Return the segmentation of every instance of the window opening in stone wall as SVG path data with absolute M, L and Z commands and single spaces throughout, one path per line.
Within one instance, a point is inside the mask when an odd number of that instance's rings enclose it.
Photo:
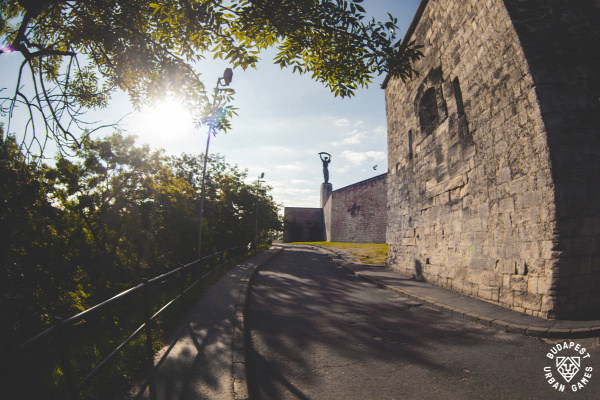
M 467 118 L 465 112 L 463 100 L 462 93 L 460 86 L 459 78 L 457 77 L 453 79 L 452 84 L 457 108 L 458 126 L 458 132 L 461 142 L 465 145 L 472 142 L 472 137 L 469 133 Z
M 436 121 L 438 117 L 438 109 L 436 91 L 434 87 L 430 87 L 432 88 L 427 89 L 423 95 L 419 104 L 419 120 L 422 131 L 426 131 L 428 127 Z
M 464 109 L 464 105 L 462 96 L 462 92 L 460 88 L 460 84 L 458 76 L 452 81 L 453 85 L 454 93 L 457 106 L 457 112 L 459 116 L 464 115 L 465 113 Z
M 409 130 L 408 141 L 409 148 L 408 157 L 409 160 L 412 160 L 413 156 L 413 134 L 414 136 L 413 130 Z

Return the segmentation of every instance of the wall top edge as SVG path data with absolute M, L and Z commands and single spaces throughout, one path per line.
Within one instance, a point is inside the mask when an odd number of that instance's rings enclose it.
M 333 191 L 330 195 L 330 198 L 333 193 L 338 193 L 344 191 L 369 183 L 375 182 L 386 178 L 388 174 L 388 172 L 376 176 L 359 182 L 358 182 Z
M 404 36 L 402 41 L 402 45 L 407 45 L 409 42 L 422 16 L 426 6 L 429 2 L 429 0 L 421 0 L 416 12 L 411 23 Z M 390 74 L 387 74 L 381 86 L 381 89 L 386 89 L 388 83 L 391 78 Z

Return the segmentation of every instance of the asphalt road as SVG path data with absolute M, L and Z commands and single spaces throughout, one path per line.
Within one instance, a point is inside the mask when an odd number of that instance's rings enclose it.
M 253 400 L 319 399 L 600 399 L 600 346 L 597 339 L 581 339 L 572 341 L 584 349 L 584 353 L 558 349 L 566 340 L 544 340 L 513 334 L 509 334 L 456 319 L 359 280 L 332 262 L 325 254 L 304 248 L 287 249 L 259 270 L 251 288 L 246 317 L 247 328 L 247 367 L 250 395 Z M 559 357 L 580 354 L 578 372 L 568 384 L 557 372 L 556 357 L 551 360 L 546 355 L 553 347 Z M 562 393 L 547 381 L 564 384 Z M 581 386 L 575 393 L 571 387 L 574 383 Z

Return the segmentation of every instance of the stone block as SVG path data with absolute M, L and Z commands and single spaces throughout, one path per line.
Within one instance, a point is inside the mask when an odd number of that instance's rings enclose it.
M 522 299 L 522 307 L 526 309 L 531 310 L 539 311 L 541 310 L 542 300 L 542 296 L 537 294 L 529 293 L 524 293 Z
M 512 275 L 510 281 L 510 289 L 517 292 L 527 292 L 528 284 L 528 280 L 526 276 L 516 275 Z
M 537 283 L 537 287 L 536 292 L 529 292 L 534 293 L 542 294 L 547 293 L 550 288 L 551 284 L 551 278 L 546 276 L 541 276 L 536 278 Z
M 500 184 L 508 182 L 511 180 L 511 171 L 510 167 L 505 167 L 499 169 L 496 174 L 496 184 Z
M 539 293 L 538 290 L 538 282 L 539 278 L 536 276 L 529 276 L 527 280 L 527 292 L 530 293 L 535 294 Z
M 514 302 L 514 293 L 512 290 L 508 290 L 503 288 L 499 292 L 499 299 L 498 301 L 502 304 L 509 306 L 513 306 Z
M 466 183 L 462 174 L 461 174 L 457 176 L 448 181 L 445 185 L 444 191 L 448 191 L 464 186 L 465 184 Z
M 492 298 L 492 293 L 494 290 L 494 288 L 487 286 L 483 285 L 479 285 L 478 292 L 478 297 L 479 297 L 486 300 L 491 300 Z
M 585 275 L 580 275 L 571 277 L 569 289 L 574 293 L 587 293 L 595 289 L 595 284 L 594 280 L 590 279 L 590 277 Z
M 592 270 L 593 270 L 592 266 L 593 262 L 593 257 L 591 256 L 586 256 L 588 257 L 583 257 L 580 261 L 580 267 L 579 272 L 581 275 L 588 276 L 592 274 Z
M 525 292 L 523 291 L 513 290 L 513 307 L 522 307 L 523 303 L 523 295 Z
M 514 211 L 514 200 L 511 198 L 504 198 L 506 199 L 501 199 L 499 202 L 499 211 L 503 213 L 509 213 L 513 211 Z

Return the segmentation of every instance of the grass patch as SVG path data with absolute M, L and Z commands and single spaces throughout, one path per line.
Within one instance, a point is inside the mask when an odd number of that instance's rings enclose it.
M 363 264 L 385 265 L 389 248 L 387 244 L 363 243 L 351 243 L 329 242 L 294 242 L 293 244 L 305 244 L 314 245 L 332 248 L 346 252 L 359 259 Z

